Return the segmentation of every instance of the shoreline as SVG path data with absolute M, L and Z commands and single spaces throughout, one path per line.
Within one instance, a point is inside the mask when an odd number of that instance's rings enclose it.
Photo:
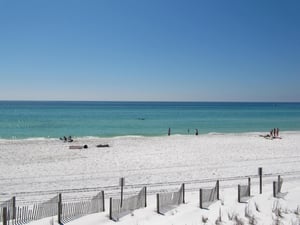
M 163 135 L 128 135 L 106 136 L 73 136 L 71 137 L 76 140 L 80 140 L 87 139 L 85 140 L 94 139 L 104 139 L 125 138 L 149 138 L 170 137 L 184 137 L 197 136 L 201 137 L 210 136 L 251 136 L 259 135 L 268 134 L 270 133 L 267 131 L 266 132 L 260 131 L 252 131 L 250 132 L 228 132 L 224 133 L 218 132 L 200 133 L 199 135 L 196 135 L 192 133 L 190 134 L 179 134 L 173 133 L 169 137 L 167 133 Z M 59 140 L 60 142 L 59 137 L 38 137 L 16 138 L 1 138 L 0 136 L 0 141 L 31 141 L 54 140 L 52 141 Z M 300 130 L 291 130 L 289 131 L 280 131 L 280 134 L 288 135 L 289 134 L 300 134 Z

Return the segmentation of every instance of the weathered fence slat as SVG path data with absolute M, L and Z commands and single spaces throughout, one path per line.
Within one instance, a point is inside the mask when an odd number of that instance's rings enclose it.
M 66 223 L 83 216 L 89 214 L 100 212 L 104 211 L 104 191 L 102 191 L 88 201 L 83 201 L 67 203 L 61 203 L 61 212 L 59 217 L 59 221 L 62 223 Z
M 273 182 L 273 197 L 278 198 L 284 198 L 287 194 L 287 192 L 282 193 L 281 190 L 283 182 L 283 180 L 279 174 L 277 181 L 278 182 L 274 181 Z
M 185 188 L 184 184 L 182 184 L 179 190 L 180 191 L 174 192 L 161 193 L 157 195 L 157 211 L 158 213 L 163 215 L 170 210 L 185 202 L 185 197 L 184 191 L 185 193 Z
M 122 202 L 122 206 L 121 203 L 121 199 L 110 199 L 110 214 L 109 212 L 110 218 L 111 220 L 118 221 L 121 217 L 126 215 L 137 209 L 142 208 L 146 206 L 146 189 L 144 186 L 137 195 L 135 195 L 125 198 Z
M 219 200 L 219 181 L 217 181 L 215 187 L 213 188 L 207 189 L 209 188 L 203 189 L 201 188 L 199 193 L 199 197 L 200 203 L 199 202 L 200 208 L 208 209 L 208 207 L 216 201 Z
M 249 176 L 248 180 L 248 184 L 246 185 L 238 185 L 238 202 L 241 203 L 247 203 L 248 201 L 251 197 L 251 179 Z

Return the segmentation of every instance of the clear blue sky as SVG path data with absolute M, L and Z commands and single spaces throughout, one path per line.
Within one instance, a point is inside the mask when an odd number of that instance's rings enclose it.
M 188 101 L 300 101 L 300 0 L 182 0 L 69 0 L 0 0 L 0 100 L 121 100 Z

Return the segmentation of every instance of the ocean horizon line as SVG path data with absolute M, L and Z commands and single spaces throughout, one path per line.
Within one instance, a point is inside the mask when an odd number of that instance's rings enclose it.
M 282 104 L 287 103 L 292 103 L 299 104 L 300 100 L 298 101 L 267 101 L 263 100 L 259 101 L 244 101 L 226 100 L 222 101 L 218 100 L 214 101 L 215 100 L 20 100 L 14 99 L 16 100 L 0 100 L 0 102 L 30 102 L 28 103 L 35 102 L 55 102 L 53 103 L 62 102 L 91 102 L 98 103 L 96 102 L 103 103 L 132 103 L 182 103 L 278 103 Z

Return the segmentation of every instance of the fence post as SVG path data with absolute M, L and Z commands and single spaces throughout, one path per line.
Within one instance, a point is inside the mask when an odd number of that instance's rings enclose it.
M 147 207 L 147 187 L 144 187 L 145 191 L 145 203 L 144 207 Z
M 157 196 L 157 213 L 159 214 L 160 213 L 159 204 L 159 195 L 158 192 L 156 198 Z
M 120 206 L 122 209 L 123 201 L 123 190 L 125 182 L 125 178 L 123 177 L 121 178 L 120 179 L 121 193 L 121 201 Z
M 183 194 L 182 192 L 183 196 L 182 195 L 183 198 L 183 204 L 185 204 L 185 185 L 183 182 L 182 186 L 182 190 Z
M 240 204 L 240 185 L 238 185 L 238 201 Z
M 273 181 L 273 196 L 275 199 L 276 195 L 276 183 L 277 182 Z
M 7 221 L 7 207 L 4 207 L 3 210 L 3 225 L 7 225 L 8 224 Z
M 11 216 L 13 216 L 12 219 L 15 220 L 16 218 L 16 198 L 17 197 L 13 196 L 12 201 L 12 205 L 13 209 L 12 207 L 13 211 L 13 215 Z
M 102 197 L 102 202 L 103 208 L 102 212 L 106 211 L 105 210 L 105 200 L 104 191 L 103 190 L 101 191 Z
M 109 215 L 110 220 L 112 220 L 112 197 L 110 197 L 110 202 Z
M 202 210 L 202 189 L 200 189 L 199 196 L 199 205 Z
M 259 177 L 260 187 L 259 185 L 260 190 L 259 188 L 260 194 L 262 194 L 262 167 L 260 167 L 258 169 Z
M 251 179 L 252 178 L 248 177 L 248 187 L 249 189 L 248 194 L 250 197 L 251 193 Z
M 61 215 L 62 217 L 61 213 L 62 215 L 62 196 L 60 192 L 58 195 L 58 223 L 61 224 L 62 224 Z
M 216 184 L 217 188 L 217 200 L 220 200 L 219 195 L 219 181 L 218 179 Z

